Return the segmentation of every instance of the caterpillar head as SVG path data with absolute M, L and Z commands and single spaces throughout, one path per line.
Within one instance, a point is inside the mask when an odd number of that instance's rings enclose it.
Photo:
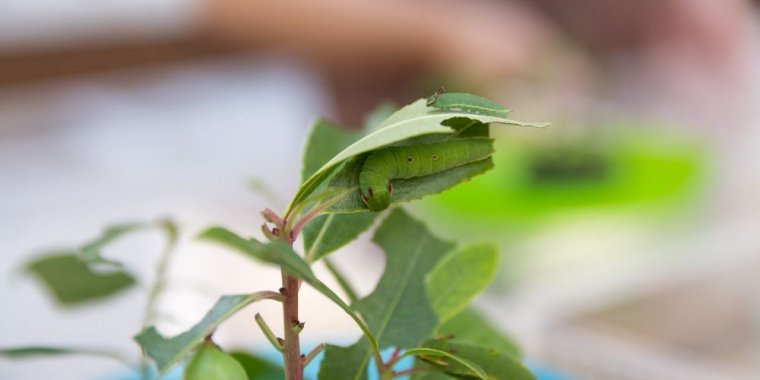
M 389 181 L 387 186 L 378 188 L 371 186 L 361 189 L 361 198 L 370 210 L 376 212 L 384 210 L 389 206 L 392 192 L 393 190 L 392 186 Z

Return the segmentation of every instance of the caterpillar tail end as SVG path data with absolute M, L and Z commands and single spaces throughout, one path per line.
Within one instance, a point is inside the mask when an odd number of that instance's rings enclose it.
M 374 212 L 378 212 L 383 210 L 389 207 L 391 195 L 387 188 L 383 189 L 378 189 L 376 190 L 371 187 L 368 187 L 366 192 L 362 191 L 361 198 L 362 200 L 370 210 Z

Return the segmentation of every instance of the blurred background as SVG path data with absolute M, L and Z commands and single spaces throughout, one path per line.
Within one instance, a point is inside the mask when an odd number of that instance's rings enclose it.
M 2 259 L 0 346 L 52 344 L 106 347 L 137 357 L 131 337 L 140 329 L 145 293 L 163 244 L 159 233 L 146 232 L 118 242 L 107 251 L 142 276 L 138 287 L 114 299 L 77 308 L 58 307 L 36 282 L 20 273 L 26 261 L 48 250 L 79 245 L 112 223 L 172 217 L 180 224 L 183 238 L 170 270 L 167 294 L 160 300 L 161 332 L 174 335 L 197 322 L 219 295 L 278 287 L 280 273 L 192 240 L 203 227 L 218 223 L 259 237 L 261 209 L 282 210 L 298 185 L 301 150 L 310 122 L 320 115 L 348 128 L 362 128 L 365 115 L 383 104 L 403 104 L 431 94 L 439 87 L 483 95 L 508 106 L 517 120 L 552 122 L 547 130 L 498 128 L 495 170 L 449 192 L 410 205 L 411 212 L 426 217 L 435 233 L 465 241 L 497 240 L 504 251 L 496 284 L 476 303 L 498 326 L 519 340 L 530 363 L 551 373 L 541 379 L 760 379 L 760 152 L 760 3 L 747 0 L 442 0 L 392 1 L 162 0 L 104 1 L 0 0 L 0 236 Z M 1 379 L 118 379 L 126 373 L 118 363 L 81 357 L 28 361 L 0 360 Z M 353 342 L 358 335 L 348 317 L 308 287 L 303 292 L 302 320 L 307 321 L 306 345 Z M 372 290 L 382 264 L 382 253 L 365 238 L 335 254 L 335 260 L 364 295 Z M 255 310 L 275 321 L 277 306 L 262 303 L 235 317 L 218 332 L 219 343 L 255 348 L 267 345 L 251 321 Z

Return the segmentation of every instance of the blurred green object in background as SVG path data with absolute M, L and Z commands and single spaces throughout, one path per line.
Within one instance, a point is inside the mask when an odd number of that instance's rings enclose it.
M 436 217 L 439 224 L 455 223 L 459 226 L 468 225 L 467 233 L 509 226 L 525 228 L 552 218 L 602 212 L 617 212 L 674 213 L 695 206 L 707 180 L 708 154 L 704 147 L 687 135 L 674 135 L 674 130 L 658 126 L 607 126 L 582 132 L 584 137 L 560 135 L 555 126 L 546 132 L 556 136 L 544 136 L 538 141 L 528 140 L 517 134 L 497 139 L 494 170 L 439 196 L 425 199 L 420 206 L 422 211 Z

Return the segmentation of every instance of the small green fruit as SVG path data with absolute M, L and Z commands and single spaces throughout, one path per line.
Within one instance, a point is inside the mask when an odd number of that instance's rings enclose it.
M 184 375 L 184 380 L 248 380 L 246 373 L 242 365 L 231 356 L 221 350 L 211 342 L 205 342 L 197 351 L 186 367 Z

